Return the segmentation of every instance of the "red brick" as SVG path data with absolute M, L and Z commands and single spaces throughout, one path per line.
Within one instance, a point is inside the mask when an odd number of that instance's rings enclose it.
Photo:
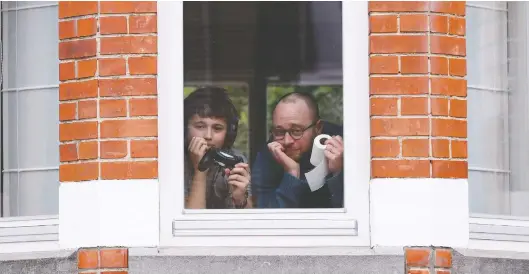
M 459 35 L 464 36 L 466 33 L 466 22 L 465 18 L 450 17 L 449 22 L 449 33 L 453 35 Z
M 466 97 L 467 93 L 467 83 L 466 79 L 443 78 L 439 78 L 431 78 L 431 94 L 435 95 L 456 96 Z
M 426 35 L 383 35 L 379 36 L 370 36 L 370 53 L 427 53 L 429 48 L 428 43 L 428 39 Z
M 462 76 L 462 77 L 467 75 L 467 70 L 466 59 L 460 59 L 450 58 L 449 63 L 449 65 L 450 75 L 457 76 Z
M 429 155 L 429 140 L 427 139 L 403 139 L 402 142 L 402 156 L 405 157 L 428 157 Z
M 448 18 L 447 16 L 439 15 L 432 15 L 434 14 L 430 15 L 430 31 L 434 33 L 444 33 L 444 34 L 448 33 Z
M 94 180 L 98 179 L 99 171 L 99 163 L 95 162 L 84 162 L 86 163 L 61 164 L 59 168 L 59 178 L 61 182 L 68 182 L 81 181 Z M 79 264 L 81 264 L 82 260 L 79 260 Z M 93 257 L 90 261 L 94 261 Z
M 99 89 L 100 87 L 100 96 L 105 97 L 145 95 L 152 95 L 156 94 L 156 78 L 122 78 L 120 79 L 101 79 Z
M 400 153 L 400 145 L 398 140 L 396 139 L 374 139 L 372 140 L 371 141 L 371 156 L 374 157 L 397 157 Z
M 125 36 L 123 37 L 102 37 L 100 46 L 102 55 L 115 54 L 132 54 L 153 53 L 157 53 L 157 36 Z
M 92 139 L 97 137 L 98 130 L 97 126 L 97 122 L 73 122 L 75 123 L 60 124 L 59 129 L 60 141 L 70 141 L 75 140 Z
M 107 17 L 102 17 L 98 20 L 100 20 L 100 33 L 104 35 L 107 34 L 124 34 L 128 33 L 127 24 L 127 18 L 124 16 L 111 16 Z
M 442 119 L 436 118 L 432 118 L 432 136 L 456 137 L 465 138 L 467 137 L 467 122 L 468 121 L 464 120 Z
M 59 1 L 58 10 L 59 18 L 61 19 L 65 18 L 85 15 L 96 14 L 98 11 L 98 1 Z
M 108 99 L 104 100 L 99 100 L 99 105 L 100 117 L 106 118 L 115 117 L 126 117 L 127 115 L 127 103 L 125 100 L 121 99 Z
M 96 19 L 94 18 L 84 18 L 86 19 L 81 19 L 77 20 L 77 35 L 78 37 L 91 36 L 96 34 L 97 30 Z
M 437 160 L 432 160 L 432 178 L 468 178 L 468 162 L 464 161 Z
M 423 32 L 428 30 L 428 16 L 423 14 L 404 14 L 400 15 L 400 31 L 403 32 Z
M 451 268 L 452 266 L 452 252 L 448 249 L 436 249 L 435 252 L 435 267 Z
M 127 141 L 104 141 L 102 142 L 101 143 L 101 158 L 105 159 L 118 158 L 123 158 L 127 156 L 128 152 Z
M 129 101 L 130 112 L 130 116 L 155 116 L 158 114 L 157 103 L 157 98 L 150 98 L 134 99 L 134 98 Z
M 152 13 L 157 12 L 157 5 L 155 1 L 106 1 L 108 2 L 103 1 L 101 4 L 101 14 L 126 13 Z
M 126 60 L 122 58 L 105 58 L 103 59 L 99 59 L 99 75 L 102 76 L 108 76 L 125 75 L 126 73 Z
M 428 73 L 428 57 L 426 56 L 401 56 L 401 73 L 406 74 L 424 74 Z
M 77 254 L 78 258 L 78 268 L 80 269 L 84 269 L 97 268 L 99 265 L 98 255 L 98 251 L 95 249 L 80 249 Z
M 444 75 L 448 75 L 449 67 L 448 58 L 444 57 L 431 56 L 430 59 L 431 73 L 433 74 Z
M 452 14 L 458 15 L 462 16 L 465 15 L 466 10 L 465 7 L 465 2 L 461 1 L 431 1 L 433 2 L 429 2 L 430 6 L 430 10 L 433 12 Z
M 131 140 L 131 157 L 136 158 L 154 158 L 158 157 L 158 141 L 156 140 Z
M 431 252 L 429 249 L 415 248 L 409 248 L 405 250 L 406 264 L 409 267 L 425 267 L 429 266 L 429 259 Z
M 157 161 L 147 161 L 143 162 L 137 161 L 132 162 L 101 162 L 101 175 L 102 179 L 148 179 L 157 178 L 158 174 L 158 165 Z
M 451 157 L 454 158 L 467 158 L 467 141 L 457 140 L 451 140 Z
M 73 103 L 63 103 L 59 105 L 59 120 L 62 121 L 75 120 L 77 115 L 77 105 L 74 101 Z
M 97 48 L 96 39 L 85 39 L 81 40 L 65 41 L 59 43 L 59 58 L 60 60 L 77 58 L 90 57 L 96 56 Z
M 70 20 L 68 21 L 63 21 L 59 22 L 59 39 L 67 39 L 76 37 L 76 20 Z
M 426 97 L 402 97 L 401 100 L 401 115 L 427 115 L 428 113 L 428 98 Z
M 428 77 L 370 77 L 370 94 L 375 95 L 408 95 L 427 94 L 429 90 Z
M 97 60 L 95 59 L 89 59 L 91 60 L 86 60 L 78 61 L 77 64 L 77 77 L 80 78 L 94 77 L 96 73 L 97 67 Z
M 60 63 L 59 66 L 59 80 L 62 81 L 70 80 L 75 79 L 75 62 L 69 62 L 65 63 Z
M 397 74 L 399 71 L 398 57 L 396 56 L 374 56 L 370 57 L 370 73 L 375 74 Z
M 466 99 L 462 100 L 458 99 L 451 99 L 450 102 L 450 116 L 454 117 L 465 118 L 467 117 L 467 101 Z
M 77 151 L 77 147 L 76 144 L 72 144 L 60 144 L 60 160 L 61 162 L 74 161 L 78 159 Z
M 157 16 L 155 15 L 141 15 L 137 16 L 131 16 L 129 19 L 129 32 L 134 34 L 141 33 L 156 33 L 157 31 Z
M 157 74 L 157 58 L 152 56 L 149 56 L 145 57 L 130 57 L 128 60 L 129 67 L 129 71 L 131 75 L 153 75 Z
M 99 145 L 97 141 L 91 141 L 87 142 L 80 142 L 79 145 L 79 159 L 86 160 L 91 159 L 95 159 L 98 157 Z
M 448 104 L 449 100 L 445 98 L 430 98 L 431 102 L 431 114 L 435 116 L 448 116 L 449 112 Z
M 372 12 L 411 12 L 424 11 L 428 11 L 428 2 L 424 1 L 369 1 L 369 11 Z
M 78 106 L 79 110 L 78 111 L 79 119 L 85 119 L 96 118 L 97 116 L 97 101 L 95 100 L 85 100 L 83 101 L 79 101 Z
M 395 116 L 397 115 L 398 105 L 397 107 L 398 102 L 398 98 L 372 98 L 370 99 L 371 105 L 370 111 L 371 109 L 371 115 L 380 115 Z
M 431 140 L 432 144 L 432 156 L 438 158 L 449 158 L 450 156 L 450 141 L 447 139 L 433 139 Z
M 371 136 L 425 136 L 429 135 L 429 127 L 428 118 L 386 118 L 388 119 L 380 118 L 371 119 Z
M 431 53 L 438 54 L 443 54 L 461 56 L 466 56 L 466 42 L 465 38 L 432 35 L 430 38 L 431 49 Z
M 429 177 L 430 171 L 430 160 L 372 160 L 372 174 L 373 178 L 420 178 Z
M 129 120 L 109 120 L 101 122 L 100 130 L 101 138 L 108 138 L 131 137 L 156 137 L 158 132 L 157 125 L 157 119 L 131 119 Z
M 370 31 L 373 33 L 396 33 L 398 29 L 397 20 L 397 16 L 395 15 L 378 15 L 376 16 L 370 16 Z

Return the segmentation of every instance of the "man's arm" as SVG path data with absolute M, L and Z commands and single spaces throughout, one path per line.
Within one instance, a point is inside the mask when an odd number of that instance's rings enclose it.
M 256 161 L 252 169 L 252 180 L 251 182 L 253 195 L 256 195 L 257 201 L 256 207 L 261 208 L 294 208 L 299 207 L 301 195 L 308 186 L 306 183 L 299 179 L 280 169 L 274 169 L 273 165 L 273 160 L 270 156 L 268 151 L 264 150 L 257 155 Z M 278 185 L 274 180 L 280 180 Z M 283 176 L 274 176 L 274 174 L 278 174 Z

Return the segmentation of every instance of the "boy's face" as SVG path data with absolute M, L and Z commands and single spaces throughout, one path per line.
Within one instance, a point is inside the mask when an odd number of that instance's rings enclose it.
M 227 131 L 227 125 L 226 120 L 221 118 L 207 117 L 201 117 L 196 114 L 191 117 L 188 123 L 188 137 L 187 135 L 188 142 L 194 137 L 200 137 L 205 139 L 208 145 L 208 148 L 212 147 L 221 148 L 223 147 Z

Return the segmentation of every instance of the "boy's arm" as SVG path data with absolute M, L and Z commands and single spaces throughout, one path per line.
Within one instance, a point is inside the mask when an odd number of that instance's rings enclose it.
M 343 191 L 344 187 L 343 180 L 344 180 L 343 171 L 341 171 L 338 173 L 333 175 L 329 175 L 332 177 L 326 179 L 326 184 L 328 185 L 331 196 L 331 203 L 333 208 L 343 208 L 344 204 L 343 196 L 344 198 Z

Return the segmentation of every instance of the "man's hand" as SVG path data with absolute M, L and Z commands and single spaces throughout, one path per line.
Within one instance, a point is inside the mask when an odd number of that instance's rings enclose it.
M 280 143 L 276 142 L 272 142 L 268 144 L 268 148 L 271 153 L 276 161 L 283 167 L 285 171 L 289 173 L 293 176 L 297 178 L 299 178 L 300 170 L 299 164 L 284 153 L 284 148 Z
M 248 169 L 249 168 L 248 164 L 244 163 L 237 163 L 233 169 L 225 169 L 226 176 L 228 176 L 228 184 L 230 185 L 232 192 L 232 196 L 237 204 L 242 204 L 246 198 L 246 194 L 247 188 L 250 182 L 250 173 Z
M 333 136 L 332 138 L 325 141 L 326 147 L 324 154 L 326 156 L 328 164 L 328 168 L 329 172 L 335 174 L 342 170 L 343 166 L 343 153 L 344 149 L 343 144 L 343 139 L 339 136 Z
M 188 149 L 190 153 L 190 157 L 195 171 L 198 172 L 198 164 L 204 155 L 208 147 L 207 144 L 206 140 L 200 137 L 193 137 L 189 144 Z

